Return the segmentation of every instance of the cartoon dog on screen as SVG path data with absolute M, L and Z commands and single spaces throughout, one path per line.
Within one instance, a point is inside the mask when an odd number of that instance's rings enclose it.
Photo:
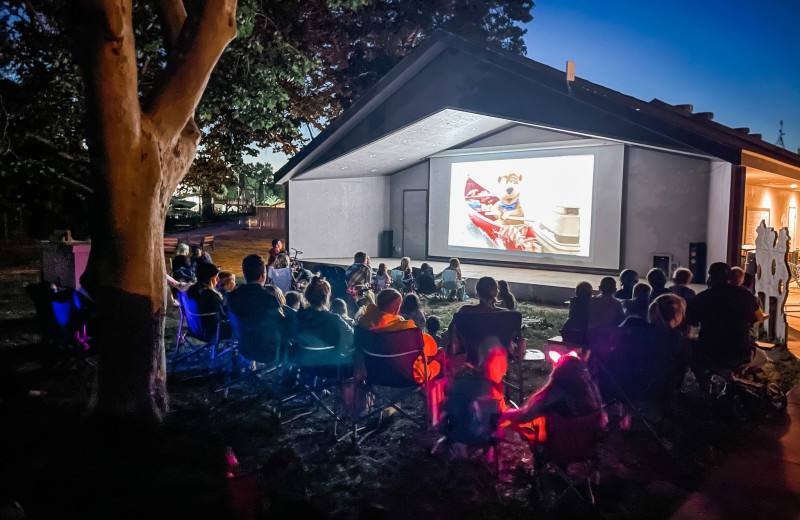
M 498 223 L 505 225 L 519 225 L 524 224 L 524 211 L 520 202 L 520 186 L 522 179 L 522 175 L 513 172 L 506 175 L 498 177 L 498 183 L 500 186 L 500 199 L 495 204 L 493 208 L 492 213 L 498 217 Z

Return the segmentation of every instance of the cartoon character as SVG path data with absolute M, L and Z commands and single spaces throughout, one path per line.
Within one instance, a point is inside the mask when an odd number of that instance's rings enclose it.
M 498 217 L 498 223 L 505 225 L 519 225 L 524 224 L 524 212 L 520 202 L 520 192 L 519 187 L 523 177 L 519 174 L 513 173 L 498 177 L 498 183 L 501 187 L 502 194 L 500 196 L 500 200 L 496 202 L 491 212 Z

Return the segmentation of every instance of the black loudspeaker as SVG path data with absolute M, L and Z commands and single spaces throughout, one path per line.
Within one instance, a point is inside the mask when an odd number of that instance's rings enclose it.
M 692 274 L 693 284 L 706 284 L 706 270 L 707 256 L 706 243 L 690 243 L 689 254 L 689 264 L 688 268 Z
M 393 254 L 393 230 L 383 230 L 379 238 L 379 246 L 378 257 L 383 258 L 391 258 Z

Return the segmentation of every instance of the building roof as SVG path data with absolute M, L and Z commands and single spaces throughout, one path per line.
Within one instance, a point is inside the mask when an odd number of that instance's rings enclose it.
M 565 72 L 512 53 L 488 49 L 485 45 L 442 31 L 436 31 L 278 171 L 275 178 L 283 183 L 301 175 L 311 178 L 351 177 L 355 175 L 387 175 L 441 151 L 452 148 L 516 123 L 596 138 L 600 138 L 719 159 L 738 165 L 753 162 L 783 165 L 793 172 L 800 172 L 800 156 L 764 141 L 747 129 L 733 129 L 713 121 L 711 113 L 693 113 L 690 105 L 671 105 L 656 99 L 646 102 L 576 77 L 574 82 L 567 82 Z

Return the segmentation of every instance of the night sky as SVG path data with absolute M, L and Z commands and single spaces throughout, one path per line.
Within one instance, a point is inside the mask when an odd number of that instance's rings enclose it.
M 693 104 L 695 112 L 713 112 L 715 121 L 733 127 L 749 127 L 753 133 L 762 133 L 765 141 L 774 144 L 778 138 L 779 121 L 783 118 L 786 148 L 796 152 L 800 144 L 800 0 L 728 0 L 623 1 L 619 0 L 536 0 L 532 22 L 527 25 L 527 57 L 563 70 L 567 60 L 576 61 L 576 76 L 646 101 L 656 98 L 672 104 Z

